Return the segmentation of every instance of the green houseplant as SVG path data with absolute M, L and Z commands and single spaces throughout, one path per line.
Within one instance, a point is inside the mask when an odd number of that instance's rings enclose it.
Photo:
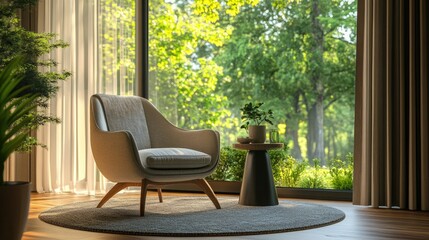
M 37 105 L 36 100 L 39 94 L 29 92 L 30 85 L 20 86 L 23 81 L 23 75 L 19 72 L 22 65 L 22 59 L 19 58 L 12 61 L 2 69 L 0 71 L 0 167 L 0 207 L 1 211 L 0 220 L 0 239 L 20 239 L 24 230 L 28 215 L 28 211 L 30 199 L 30 184 L 27 182 L 5 182 L 3 174 L 4 170 L 4 165 L 9 156 L 16 150 L 20 148 L 26 141 L 29 131 L 28 125 L 31 121 L 31 115 L 34 111 Z
M 51 97 L 55 95 L 58 89 L 57 82 L 63 80 L 70 76 L 70 72 L 66 71 L 57 72 L 50 69 L 58 64 L 52 59 L 42 57 L 49 53 L 54 49 L 66 47 L 68 45 L 60 40 L 55 39 L 57 35 L 50 33 L 38 33 L 30 31 L 21 25 L 21 21 L 17 14 L 22 9 L 28 9 L 38 1 L 36 0 L 0 0 L 0 85 L 0 163 L 0 239 L 20 239 L 25 228 L 28 212 L 30 197 L 30 182 L 6 182 L 3 175 L 5 162 L 9 155 L 15 151 L 30 151 L 34 145 L 43 145 L 34 137 L 29 132 L 48 122 L 58 123 L 60 119 L 47 113 L 43 110 L 48 108 L 48 103 Z
M 4 69 L 0 69 L 0 152 L 0 184 L 4 183 L 3 173 L 4 169 L 4 163 L 13 152 L 21 147 L 26 140 L 30 129 L 26 127 L 31 123 L 31 116 L 34 112 L 37 105 L 36 100 L 39 94 L 37 93 L 26 91 L 32 86 L 28 85 L 24 86 L 19 86 L 24 79 L 19 70 L 22 65 L 22 59 L 18 58 L 8 64 Z
M 38 95 L 35 101 L 38 108 L 42 110 L 48 108 L 48 101 L 58 92 L 58 81 L 68 78 L 72 73 L 66 71 L 57 72 L 51 70 L 59 64 L 54 60 L 46 57 L 54 49 L 67 47 L 69 45 L 61 40 L 56 39 L 56 35 L 52 33 L 37 33 L 29 30 L 22 27 L 20 19 L 17 14 L 20 10 L 29 9 L 38 2 L 35 0 L 8 0 L 6 1 L 0 1 L 0 69 L 4 68 L 11 60 L 19 56 L 23 59 L 20 70 L 23 76 L 23 79 L 18 86 L 32 86 L 25 89 L 25 93 L 34 93 Z M 31 120 L 26 127 L 32 129 L 37 129 L 38 127 L 47 123 L 58 123 L 59 119 L 55 116 L 50 115 L 43 111 L 37 111 L 27 117 Z M 34 145 L 43 145 L 38 142 L 36 138 L 28 134 L 23 143 L 18 150 L 23 151 L 30 151 Z
M 265 142 L 266 136 L 266 126 L 261 124 L 267 123 L 271 125 L 273 124 L 273 111 L 270 109 L 266 111 L 262 110 L 261 107 L 264 103 L 260 102 L 254 104 L 251 102 L 244 104 L 244 107 L 240 108 L 242 114 L 241 118 L 243 122 L 241 128 L 247 130 L 252 143 L 261 143 Z

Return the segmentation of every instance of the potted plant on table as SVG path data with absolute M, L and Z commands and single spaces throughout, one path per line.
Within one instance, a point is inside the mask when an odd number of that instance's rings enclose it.
M 266 136 L 266 127 L 263 123 L 273 124 L 272 119 L 273 121 L 273 113 L 271 109 L 264 111 L 260 107 L 265 103 L 259 102 L 254 104 L 250 102 L 246 104 L 245 103 L 244 107 L 240 108 L 242 114 L 241 118 L 243 122 L 240 128 L 247 129 L 251 143 L 261 143 L 265 142 Z

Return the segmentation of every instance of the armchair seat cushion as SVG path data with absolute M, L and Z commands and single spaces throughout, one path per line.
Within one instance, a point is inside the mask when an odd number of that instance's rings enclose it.
M 205 167 L 211 164 L 211 156 L 205 153 L 198 151 L 190 149 L 182 148 L 150 148 L 148 149 L 139 150 L 139 153 L 141 164 L 145 167 L 153 169 L 192 169 Z

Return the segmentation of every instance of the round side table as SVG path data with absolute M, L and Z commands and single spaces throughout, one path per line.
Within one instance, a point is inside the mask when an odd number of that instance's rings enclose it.
M 239 200 L 239 204 L 251 206 L 269 206 L 278 205 L 278 198 L 275 186 L 270 159 L 267 150 L 282 148 L 284 143 L 260 143 L 242 144 L 236 143 L 238 144 L 233 144 L 233 148 L 248 151 L 246 159 L 245 166 Z

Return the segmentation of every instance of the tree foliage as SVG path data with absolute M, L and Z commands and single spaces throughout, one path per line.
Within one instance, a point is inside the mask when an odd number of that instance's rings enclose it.
M 328 160 L 344 156 L 353 150 L 354 93 L 356 21 L 356 1 L 348 0 L 150 0 L 149 27 L 149 98 L 168 119 L 180 127 L 191 129 L 200 128 L 213 128 L 220 131 L 223 145 L 229 145 L 240 133 L 240 107 L 249 102 L 264 102 L 266 107 L 273 110 L 274 124 L 284 136 L 292 157 L 301 162 L 306 160 L 314 166 L 313 159 L 320 159 L 320 166 L 325 166 Z M 128 15 L 127 9 L 119 11 L 123 14 Z M 128 36 L 127 41 L 133 38 L 132 34 Z M 118 2 L 112 0 L 106 2 Z
M 347 119 L 353 118 L 354 100 L 355 32 L 356 2 L 348 1 L 304 0 L 300 1 L 280 1 L 262 0 L 255 6 L 245 6 L 235 18 L 225 21 L 225 25 L 234 29 L 230 38 L 220 50 L 215 60 L 223 67 L 226 80 L 219 82 L 219 90 L 229 98 L 231 109 L 236 109 L 249 99 L 265 102 L 277 115 L 278 123 L 286 124 L 286 138 L 292 139 L 294 157 L 301 159 L 303 147 L 307 150 L 305 154 L 310 161 L 314 158 L 319 158 L 325 166 L 325 142 L 329 141 L 324 135 L 325 129 L 335 128 L 339 132 L 346 132 L 351 136 L 352 125 L 345 125 L 342 131 L 333 120 L 339 109 L 346 111 Z M 304 147 L 299 145 L 299 136 L 305 134 L 306 143 Z M 335 156 L 339 151 L 327 151 Z M 301 122 L 305 122 L 306 128 L 302 129 Z M 347 150 L 351 149 L 349 144 Z
M 210 11 L 214 11 L 215 7 L 209 9 L 200 1 L 193 2 L 183 1 L 178 1 L 174 4 L 169 4 L 162 0 L 151 0 L 151 11 L 149 16 L 150 42 L 149 48 L 150 70 L 150 98 L 171 121 L 179 126 L 190 129 L 199 128 L 206 128 L 229 127 L 238 125 L 238 120 L 230 118 L 227 98 L 217 91 L 218 82 L 223 74 L 223 70 L 213 59 L 213 48 L 222 46 L 231 34 L 231 28 L 221 28 L 219 23 L 215 22 Z

